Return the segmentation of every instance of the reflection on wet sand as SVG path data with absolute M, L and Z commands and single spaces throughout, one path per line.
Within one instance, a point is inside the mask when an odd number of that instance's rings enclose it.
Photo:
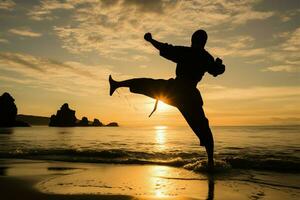
M 193 172 L 178 168 L 164 166 L 140 165 L 108 165 L 103 164 L 99 165 L 83 165 L 84 170 L 68 173 L 64 175 L 58 176 L 49 180 L 39 183 L 37 187 L 43 192 L 49 193 L 62 194 L 120 194 L 134 196 L 140 196 L 161 198 L 166 197 L 178 197 L 183 196 L 204 199 L 213 199 L 214 191 L 213 179 L 208 179 L 203 175 L 193 173 Z
M 299 191 L 298 187 L 284 187 L 275 185 L 276 181 L 287 179 L 297 181 L 286 174 L 278 174 L 278 177 L 273 177 L 274 174 L 269 174 L 269 185 L 257 184 L 258 180 L 262 181 L 266 178 L 266 173 L 260 174 L 257 172 L 252 172 L 253 182 L 249 181 L 251 178 L 242 173 L 226 174 L 217 174 L 213 175 L 196 173 L 184 169 L 172 167 L 152 165 L 123 165 L 101 164 L 74 163 L 19 160 L 0 160 L 0 167 L 9 167 L 7 168 L 1 168 L 3 173 L 0 177 L 0 183 L 4 186 L 12 188 L 11 192 L 6 192 L 6 196 L 19 196 L 14 191 L 28 184 L 37 183 L 34 187 L 39 194 L 47 195 L 43 197 L 54 197 L 50 199 L 63 199 L 56 196 L 63 197 L 66 199 L 156 199 L 179 200 L 204 199 L 208 200 L 219 199 L 229 199 L 238 200 L 251 198 L 256 199 L 263 197 L 265 199 L 288 199 L 299 200 Z M 17 177 L 24 182 L 8 182 Z M 4 198 L 7 199 L 22 199 L 20 198 Z

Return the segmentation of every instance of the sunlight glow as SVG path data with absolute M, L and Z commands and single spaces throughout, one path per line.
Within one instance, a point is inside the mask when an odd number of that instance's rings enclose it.
M 167 104 L 159 100 L 158 105 L 158 110 L 160 111 L 164 111 L 169 110 L 169 107 L 171 107 Z
M 154 128 L 157 130 L 164 130 L 168 128 L 167 126 L 155 126 Z

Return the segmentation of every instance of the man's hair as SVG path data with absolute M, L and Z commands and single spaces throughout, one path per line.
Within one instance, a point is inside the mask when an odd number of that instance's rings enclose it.
M 192 46 L 199 46 L 203 48 L 204 48 L 205 45 L 208 37 L 206 31 L 205 31 L 201 29 L 196 31 L 195 31 L 192 36 L 191 40 L 192 44 Z

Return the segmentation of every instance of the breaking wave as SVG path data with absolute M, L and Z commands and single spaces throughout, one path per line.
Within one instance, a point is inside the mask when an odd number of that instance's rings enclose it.
M 201 171 L 205 171 L 207 167 L 206 158 L 204 154 L 190 153 L 165 153 L 157 152 L 149 153 L 116 149 L 96 151 L 94 150 L 80 150 L 58 149 L 53 149 L 49 150 L 43 149 L 33 149 L 29 150 L 17 150 L 10 152 L 0 152 L 0 158 L 10 158 L 28 159 L 49 160 L 73 162 L 101 163 L 122 164 L 150 164 L 183 167 L 187 169 L 200 172 Z M 229 154 L 231 155 L 216 155 L 215 168 L 216 171 L 227 171 L 233 169 L 238 169 L 261 170 L 295 173 L 300 173 L 300 159 L 296 157 L 287 157 L 283 155 L 260 155 L 244 155 L 242 156 Z

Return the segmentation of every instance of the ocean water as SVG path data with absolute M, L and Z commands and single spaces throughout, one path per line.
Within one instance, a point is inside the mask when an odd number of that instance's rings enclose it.
M 205 163 L 206 158 L 205 149 L 199 146 L 199 141 L 192 131 L 187 127 L 156 126 L 152 127 L 89 127 L 59 128 L 43 126 L 32 127 L 4 128 L 0 129 L 0 158 L 11 159 L 11 158 L 36 159 L 79 162 L 131 164 L 155 164 L 182 167 L 194 170 L 201 170 Z M 217 168 L 222 170 L 231 169 L 244 169 L 263 170 L 296 173 L 300 173 L 300 126 L 237 126 L 233 127 L 212 127 L 215 141 L 215 156 Z

